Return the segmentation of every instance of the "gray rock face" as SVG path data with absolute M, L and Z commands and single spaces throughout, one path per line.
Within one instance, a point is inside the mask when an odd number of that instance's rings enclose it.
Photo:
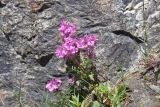
M 143 81 L 139 79 L 139 75 L 140 76 L 138 72 L 135 73 L 129 76 L 129 79 L 127 81 L 129 84 L 129 86 L 132 91 L 132 93 L 130 94 L 132 97 L 133 103 L 128 104 L 127 107 L 133 107 L 133 106 L 137 107 L 141 105 L 148 107 L 159 107 L 160 104 L 158 100 L 154 95 L 155 95 L 155 91 L 151 90 L 150 91 L 150 87 L 154 87 L 152 88 L 158 90 L 156 86 L 156 89 L 154 85 L 149 86 L 151 85 L 146 85 L 148 84 Z
M 131 67 L 134 61 L 137 57 L 138 51 L 138 45 L 135 41 L 130 38 L 126 36 L 113 34 L 114 33 L 105 33 L 99 37 L 99 40 L 97 45 L 96 52 L 97 59 L 96 61 L 98 62 L 96 66 L 99 73 L 101 72 L 104 77 L 109 79 L 113 81 L 117 80 L 114 77 L 119 74 L 118 73 L 122 72 L 126 72 L 127 69 L 129 69 L 130 65 Z M 104 73 L 105 72 L 107 73 Z
M 42 100 L 42 94 L 45 90 L 45 85 L 47 81 L 54 76 L 62 76 L 65 72 L 65 62 L 62 60 L 55 57 L 54 52 L 57 44 L 59 44 L 58 29 L 60 21 L 64 19 L 74 22 L 78 25 L 80 30 L 85 33 L 93 33 L 97 34 L 99 40 L 96 49 L 97 59 L 98 63 L 96 63 L 98 71 L 105 77 L 115 81 L 118 75 L 118 71 L 122 69 L 122 71 L 129 72 L 130 68 L 135 65 L 136 61 L 139 60 L 141 54 L 139 49 L 139 45 L 144 46 L 143 39 L 147 37 L 148 45 L 148 50 L 154 49 L 158 52 L 160 52 L 160 37 L 159 39 L 160 31 L 160 4 L 159 0 L 145 0 L 144 4 L 141 0 L 1 0 L 0 3 L 0 70 L 0 97 L 0 106 L 9 107 L 17 107 L 19 104 L 16 98 L 16 93 L 21 89 L 25 97 L 25 105 L 28 105 L 27 102 L 33 101 L 32 107 L 38 101 Z

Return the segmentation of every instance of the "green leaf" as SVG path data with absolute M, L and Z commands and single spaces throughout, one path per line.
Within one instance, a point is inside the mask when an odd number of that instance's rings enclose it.
M 81 105 L 81 107 L 90 107 L 90 104 L 94 101 L 92 100 L 93 98 L 93 93 L 91 92 L 83 101 Z
M 140 107 L 143 107 L 143 104 L 141 102 Z
M 90 74 L 89 77 L 90 79 L 94 81 L 94 74 Z
M 93 107 L 100 107 L 100 105 L 98 101 L 94 101 L 93 103 Z
M 81 103 L 81 107 L 85 107 L 87 103 L 87 100 L 83 100 L 82 105 Z
M 69 101 L 70 103 L 74 105 L 76 105 L 76 103 L 70 100 Z

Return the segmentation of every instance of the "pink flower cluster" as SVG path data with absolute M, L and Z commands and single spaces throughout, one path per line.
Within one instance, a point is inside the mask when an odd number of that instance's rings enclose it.
M 77 28 L 75 24 L 65 21 L 62 21 L 60 27 L 59 32 L 60 30 L 61 37 L 63 42 L 62 45 L 57 47 L 56 52 L 55 52 L 57 57 L 67 59 L 65 58 L 69 58 L 73 56 L 81 50 L 79 49 L 85 49 L 90 53 L 92 53 L 92 51 L 96 43 L 96 35 L 85 35 L 81 38 L 77 38 L 75 35 L 75 34 L 77 30 Z
M 77 28 L 76 24 L 71 23 L 63 20 L 61 23 L 61 25 L 59 29 L 60 33 L 62 38 L 66 38 L 69 37 L 74 36 L 75 32 L 76 34 Z
M 71 58 L 73 56 L 81 50 L 86 50 L 87 54 L 87 57 L 91 57 L 91 58 L 95 57 L 95 55 L 93 51 L 94 49 L 95 44 L 96 46 L 96 35 L 85 35 L 81 38 L 77 38 L 76 35 L 77 28 L 76 24 L 71 23 L 66 21 L 62 21 L 59 29 L 61 36 L 62 40 L 62 44 L 61 45 L 57 47 L 56 52 L 55 52 L 57 57 L 67 59 L 67 58 Z M 57 90 L 58 90 L 62 83 L 61 79 L 57 78 L 54 78 L 48 82 L 46 86 L 47 89 L 51 92 Z M 69 76 L 68 83 L 72 85 L 75 83 L 75 78 L 71 76 L 70 78 Z
M 46 86 L 47 89 L 51 92 L 57 90 L 58 90 L 61 85 L 62 82 L 61 79 L 57 78 L 54 78 L 48 82 Z
M 81 49 L 89 49 L 94 48 L 94 47 L 96 43 L 96 39 L 97 41 L 96 36 L 97 35 L 86 35 L 81 38 L 80 39 L 78 42 L 78 47 Z
M 66 58 L 70 57 L 76 53 L 78 52 L 77 41 L 78 40 L 70 37 L 66 37 L 68 38 L 64 38 L 64 43 L 56 49 L 56 56 L 60 58 Z
M 62 80 L 59 78 L 54 78 L 50 80 L 49 80 L 47 84 L 46 83 L 46 87 L 50 92 L 55 91 L 59 89 L 62 83 Z M 68 83 L 71 85 L 73 85 L 75 81 L 74 77 L 70 77 L 69 79 L 68 77 Z

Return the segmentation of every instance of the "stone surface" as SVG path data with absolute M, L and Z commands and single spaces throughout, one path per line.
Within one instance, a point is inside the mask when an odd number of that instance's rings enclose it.
M 42 94 L 45 90 L 44 88 L 47 81 L 54 76 L 58 76 L 65 79 L 65 63 L 63 60 L 55 58 L 54 51 L 57 44 L 59 44 L 58 29 L 60 21 L 64 19 L 74 22 L 78 25 L 80 30 L 85 33 L 94 33 L 98 35 L 99 41 L 96 48 L 97 60 L 97 68 L 104 77 L 115 81 L 119 73 L 118 71 L 130 72 L 132 70 L 136 70 L 133 67 L 137 68 L 137 62 L 142 56 L 141 50 L 143 50 L 145 45 L 150 50 L 156 50 L 156 52 L 160 52 L 160 37 L 159 39 L 160 31 L 160 0 L 144 0 L 144 4 L 142 0 L 1 0 L 0 3 L 0 70 L 0 95 L 5 97 L 0 99 L 0 106 L 5 107 L 18 107 L 19 104 L 16 99 L 16 93 L 20 90 L 20 85 L 26 99 L 24 103 L 27 107 L 27 102 L 33 101 L 32 107 L 38 101 L 42 100 Z M 142 101 L 145 107 L 151 107 L 145 103 L 146 98 Z M 148 42 L 147 45 L 143 44 L 146 37 Z M 157 102 L 149 98 L 147 102 Z M 145 94 L 150 92 L 145 91 Z M 100 67 L 102 63 L 103 67 Z
M 159 107 L 160 103 L 159 104 L 159 99 L 157 99 L 156 95 L 158 95 L 158 94 L 154 92 L 156 91 L 152 91 L 149 86 L 150 85 L 146 85 L 149 83 L 147 83 L 143 80 L 140 79 L 140 75 L 139 72 L 137 72 L 129 74 L 127 81 L 127 82 L 129 85 L 131 92 L 130 97 L 131 95 L 132 103 L 128 104 L 127 107 L 134 107 L 132 106 L 139 107 L 141 105 L 145 107 Z
M 120 74 L 124 74 L 131 65 L 132 67 L 132 65 L 136 58 L 137 60 L 138 52 L 138 45 L 135 41 L 128 37 L 123 35 L 118 35 L 111 33 L 105 33 L 102 35 L 100 35 L 97 45 L 96 50 L 96 54 L 97 58 L 96 62 L 99 62 L 95 64 L 99 73 L 105 77 L 103 78 L 107 78 L 113 81 L 113 80 L 116 81 L 115 77 Z
M 148 86 L 154 91 L 160 94 L 160 87 L 158 86 L 152 85 Z

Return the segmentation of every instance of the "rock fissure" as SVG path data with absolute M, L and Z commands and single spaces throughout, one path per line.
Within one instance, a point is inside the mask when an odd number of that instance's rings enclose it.
M 144 41 L 141 37 L 137 37 L 133 35 L 129 32 L 122 30 L 116 30 L 111 32 L 117 35 L 120 35 L 129 37 L 130 38 L 139 44 L 142 43 L 144 43 Z

